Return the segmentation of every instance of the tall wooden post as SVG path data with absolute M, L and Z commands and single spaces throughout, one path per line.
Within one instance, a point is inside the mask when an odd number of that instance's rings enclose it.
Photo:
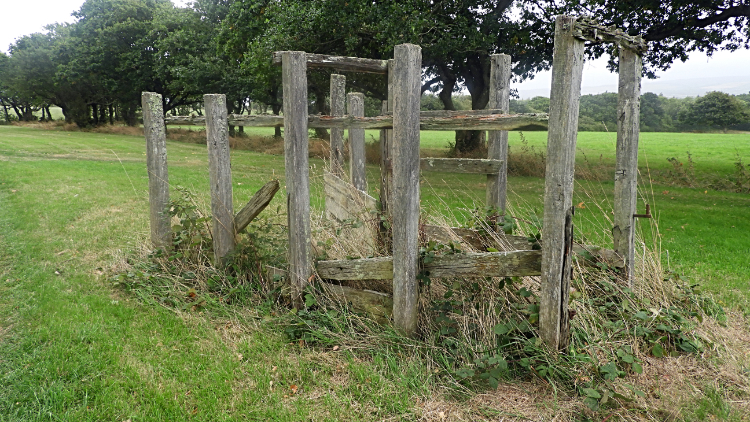
M 614 225 L 613 230 L 614 250 L 624 259 L 626 275 L 631 288 L 634 284 L 634 242 L 635 222 L 633 217 L 636 212 L 637 196 L 638 153 L 639 133 L 640 94 L 642 67 L 642 60 L 639 54 L 627 48 L 620 47 L 619 56 L 618 119 L 618 126 L 616 152 L 616 167 L 614 187 Z
M 292 300 L 297 308 L 303 307 L 303 293 L 311 274 L 311 265 L 309 252 L 311 235 L 310 230 L 310 206 L 307 121 L 308 117 L 306 61 L 306 53 L 299 51 L 287 51 L 281 53 L 282 61 L 282 75 L 285 157 L 285 167 L 288 213 L 289 247 L 289 272 L 292 290 Z
M 418 247 L 419 199 L 420 195 L 419 182 L 420 169 L 419 154 L 420 126 L 421 50 L 418 45 L 402 44 L 395 47 L 392 71 L 394 83 L 393 88 L 393 193 L 392 209 L 393 219 L 393 315 L 396 328 L 405 335 L 412 336 L 416 334 L 417 326 L 419 289 L 416 277 L 418 272 Z
M 331 153 L 330 157 L 331 165 L 331 173 L 344 180 L 344 128 L 331 128 L 330 133 L 330 143 Z M 345 115 L 346 87 L 346 76 L 338 74 L 332 74 L 330 78 L 330 102 L 331 116 L 335 116 L 339 117 Z
M 367 191 L 367 185 L 365 167 L 365 129 L 356 129 L 348 128 L 350 153 L 350 172 L 352 184 L 358 189 L 363 191 Z M 357 117 L 364 117 L 364 94 L 360 93 L 349 93 L 347 96 L 347 106 L 349 115 Z
M 488 131 L 488 159 L 503 160 L 497 174 L 487 174 L 486 206 L 496 211 L 499 216 L 504 216 L 506 211 L 507 189 L 508 131 Z M 511 57 L 504 54 L 491 55 L 490 82 L 488 109 L 500 109 L 507 114 L 509 110 L 511 67 Z
M 226 99 L 225 94 L 205 94 L 204 102 L 210 182 L 211 202 L 213 227 L 212 231 L 215 261 L 221 266 L 226 255 L 234 249 L 235 243 L 235 233 L 233 203 L 233 195 L 229 145 Z
M 381 215 L 380 232 L 379 234 L 383 252 L 392 255 L 392 240 L 390 227 L 389 225 L 392 221 L 392 212 L 393 170 L 392 156 L 393 142 L 393 129 L 386 129 L 380 131 L 380 187 L 379 198 Z M 393 112 L 393 96 L 394 84 L 393 65 L 394 61 L 392 59 L 388 61 L 388 67 L 387 100 L 382 102 L 382 114 L 385 115 Z
M 567 16 L 558 16 L 556 21 L 552 77 L 545 185 L 544 214 L 542 237 L 542 265 L 540 311 L 540 336 L 553 349 L 566 349 L 570 340 L 568 308 L 573 230 L 572 223 L 573 210 L 572 197 L 574 181 L 574 169 L 581 82 L 584 57 L 584 43 L 572 36 L 575 18 Z
M 393 167 L 392 158 L 393 130 L 387 129 L 381 132 L 386 136 L 381 138 L 381 161 L 380 165 L 381 173 L 380 201 L 381 205 L 381 210 L 386 217 L 391 217 L 391 209 L 393 182 Z M 394 80 L 393 70 L 394 60 L 388 60 L 388 100 L 383 102 L 384 107 L 383 114 L 393 113 L 393 94 L 395 79 Z
M 160 94 L 151 92 L 142 92 L 142 101 L 144 131 L 146 140 L 147 168 L 149 179 L 150 224 L 152 245 L 157 248 L 170 249 L 172 245 L 169 209 L 170 205 L 166 142 L 162 97 Z

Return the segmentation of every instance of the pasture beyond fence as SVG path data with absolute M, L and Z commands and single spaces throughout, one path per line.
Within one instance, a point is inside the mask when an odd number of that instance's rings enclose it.
M 227 115 L 224 95 L 205 95 L 206 118 L 180 116 L 168 118 L 166 124 L 205 124 L 209 156 L 214 247 L 218 264 L 233 249 L 235 234 L 266 206 L 279 186 L 269 182 L 237 216 L 233 214 L 231 172 L 229 165 L 228 125 L 247 126 L 284 127 L 285 158 L 289 244 L 288 271 L 294 304 L 302 307 L 302 297 L 315 269 L 322 279 L 337 280 L 393 279 L 393 323 L 404 335 L 416 334 L 420 271 L 429 271 L 432 277 L 484 277 L 541 276 L 540 315 L 540 336 L 550 347 L 564 349 L 570 338 L 568 303 L 573 254 L 583 246 L 573 244 L 573 181 L 584 42 L 613 42 L 619 49 L 618 125 L 616 159 L 613 237 L 614 252 L 595 248 L 597 255 L 620 261 L 629 284 L 633 286 L 634 242 L 634 218 L 649 216 L 636 214 L 637 162 L 641 68 L 641 55 L 646 47 L 642 39 L 584 18 L 560 16 L 556 21 L 549 115 L 508 115 L 511 57 L 500 54 L 491 56 L 489 110 L 420 112 L 421 47 L 409 44 L 396 45 L 392 61 L 319 55 L 296 51 L 274 52 L 273 62 L 282 66 L 283 116 L 253 115 Z M 469 253 L 436 257 L 431 263 L 419 262 L 420 217 L 419 170 L 486 174 L 487 180 L 486 204 L 501 219 L 506 211 L 508 130 L 548 123 L 548 141 L 541 251 L 529 250 L 530 243 L 524 239 L 496 234 L 519 251 Z M 308 149 L 308 128 L 331 128 L 330 174 L 325 174 L 326 210 L 338 220 L 362 217 L 363 213 L 379 211 L 391 224 L 391 229 L 354 232 L 368 240 L 379 234 L 389 256 L 375 258 L 312 263 L 310 251 L 311 236 Z M 168 176 L 161 95 L 144 92 L 143 101 L 151 209 L 151 240 L 156 247 L 170 248 Z M 325 67 L 347 72 L 364 72 L 388 75 L 388 96 L 382 116 L 363 118 L 363 94 L 348 94 L 349 114 L 345 114 L 346 77 L 335 73 L 331 78 L 331 116 L 308 115 L 307 67 Z M 420 130 L 489 130 L 487 160 L 419 158 Z M 364 129 L 381 129 L 381 174 L 378 200 L 367 195 L 364 168 Z M 345 180 L 343 129 L 349 129 L 351 183 Z M 428 236 L 439 240 L 448 236 L 443 228 L 428 226 L 421 229 Z M 470 244 L 478 233 L 464 228 L 452 231 Z M 369 247 L 378 247 L 373 239 Z

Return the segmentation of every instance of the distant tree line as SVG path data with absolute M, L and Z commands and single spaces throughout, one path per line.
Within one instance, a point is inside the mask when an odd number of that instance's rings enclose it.
M 275 114 L 282 109 L 280 69 L 271 65 L 271 51 L 300 50 L 315 53 L 389 59 L 396 44 L 411 43 L 422 45 L 423 69 L 423 90 L 441 101 L 432 105 L 447 110 L 463 107 L 485 108 L 489 97 L 489 57 L 496 52 L 512 56 L 514 78 L 517 82 L 551 66 L 555 15 L 565 14 L 597 16 L 603 24 L 612 24 L 644 37 L 650 47 L 643 60 L 647 76 L 696 50 L 708 52 L 748 48 L 748 7 L 733 0 L 716 0 L 699 2 L 635 0 L 544 0 L 529 2 L 506 0 L 305 0 L 194 0 L 188 8 L 177 8 L 168 0 L 86 0 L 74 14 L 75 23 L 48 26 L 46 32 L 20 37 L 0 59 L 0 118 L 30 120 L 39 112 L 48 120 L 50 105 L 61 107 L 66 120 L 84 126 L 120 121 L 136 125 L 141 91 L 161 93 L 166 113 L 199 112 L 203 93 L 225 93 L 229 112 L 241 113 L 254 103 Z M 349 73 L 346 86 L 369 96 L 368 113 L 377 112 L 377 102 L 387 97 L 385 77 Z M 309 92 L 311 113 L 328 112 L 328 71 L 310 71 Z M 482 141 L 480 131 L 460 131 L 456 136 L 456 149 L 468 152 Z M 592 45 L 586 50 L 589 57 L 618 56 L 612 46 Z M 470 95 L 461 99 L 461 88 Z
M 669 98 L 649 92 L 641 95 L 640 129 L 644 132 L 668 132 L 702 130 L 750 130 L 750 93 L 733 96 L 722 92 L 713 91 L 699 97 Z M 615 92 L 581 96 L 578 129 L 582 131 L 605 131 L 616 132 L 617 96 Z M 510 99 L 510 113 L 548 113 L 550 101 L 548 97 L 538 96 L 527 100 Z M 442 109 L 440 100 L 435 94 L 422 95 L 421 110 L 437 110 Z M 453 100 L 457 110 L 471 110 L 471 98 L 467 95 L 454 95 Z

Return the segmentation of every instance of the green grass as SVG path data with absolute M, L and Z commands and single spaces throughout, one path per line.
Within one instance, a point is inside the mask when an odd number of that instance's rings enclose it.
M 375 350 L 369 361 L 354 353 L 302 348 L 285 340 L 268 308 L 219 310 L 207 309 L 205 314 L 178 313 L 112 287 L 107 272 L 144 243 L 148 234 L 147 182 L 142 137 L 74 132 L 44 131 L 20 127 L 0 127 L 0 284 L 0 417 L 0 421 L 55 420 L 132 420 L 351 420 L 416 419 L 420 413 L 419 403 L 433 399 L 433 379 L 422 362 Z M 660 224 L 663 246 L 673 269 L 683 272 L 731 305 L 747 304 L 750 244 L 749 195 L 656 186 L 648 200 Z M 452 208 L 461 222 L 469 218 L 470 210 L 483 203 L 484 182 L 479 175 L 430 175 L 422 184 L 424 209 L 436 216 Z M 272 177 L 283 179 L 283 157 L 236 151 L 231 154 L 236 208 Z M 205 146 L 168 142 L 170 182 L 193 190 L 208 210 L 208 176 Z M 577 209 L 576 224 L 582 234 L 594 240 L 607 224 L 585 189 L 605 205 L 612 189 L 612 183 L 584 182 L 576 187 L 577 199 L 586 207 Z M 512 201 L 517 210 L 541 209 L 542 179 L 511 177 Z M 708 396 L 694 414 L 726 414 L 725 405 Z M 311 160 L 314 193 L 320 193 L 321 160 Z M 371 192 L 375 190 L 377 169 L 369 168 Z M 283 206 L 283 190 L 271 206 Z M 290 394 L 293 384 L 303 393 Z
M 734 164 L 738 154 L 746 164 L 750 162 L 750 133 L 735 134 L 673 133 L 645 132 L 640 134 L 639 147 L 639 165 L 642 171 L 647 168 L 658 171 L 664 171 L 673 168 L 667 159 L 674 157 L 686 165 L 688 161 L 688 152 L 692 157 L 697 173 L 715 173 L 719 175 L 727 175 L 735 170 Z M 616 131 L 607 133 L 595 132 L 579 132 L 577 143 L 577 160 L 580 165 L 586 160 L 595 164 L 601 159 L 604 163 L 613 164 L 615 159 Z M 453 140 L 453 132 L 425 131 L 421 133 L 421 148 L 446 149 Z M 546 153 L 547 132 L 533 131 L 522 134 L 530 146 Z M 521 150 L 522 144 L 521 132 L 509 132 L 509 143 L 511 152 Z

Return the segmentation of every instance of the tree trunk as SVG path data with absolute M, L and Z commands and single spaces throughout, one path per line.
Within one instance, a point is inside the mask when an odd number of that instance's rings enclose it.
M 138 122 L 137 123 L 136 112 L 136 107 L 131 104 L 129 104 L 125 106 L 124 115 L 125 121 L 128 126 L 136 126 Z
M 472 100 L 472 110 L 480 110 L 486 108 L 489 98 L 489 58 L 477 57 L 470 57 L 467 61 L 466 65 L 460 73 L 471 96 Z M 455 149 L 458 155 L 465 156 L 476 155 L 485 145 L 485 140 L 486 132 L 482 131 L 456 131 L 455 144 Z
M 109 124 L 112 125 L 114 124 L 114 115 L 113 117 L 114 112 L 113 108 L 114 108 L 112 104 L 109 104 L 108 107 L 109 120 Z
M 99 123 L 102 124 L 106 124 L 107 119 L 106 118 L 106 107 L 103 105 L 99 105 Z
M 272 111 L 274 115 L 279 115 L 281 108 L 280 104 L 273 104 L 272 107 Z M 274 137 L 277 138 L 281 138 L 282 136 L 281 132 L 281 128 L 277 126 L 277 127 L 274 128 Z M 264 112 L 265 114 L 265 109 Z

